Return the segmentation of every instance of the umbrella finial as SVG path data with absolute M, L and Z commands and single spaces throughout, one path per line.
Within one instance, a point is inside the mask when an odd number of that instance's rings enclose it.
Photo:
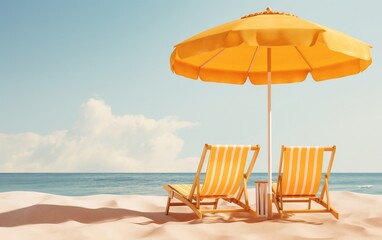
M 296 15 L 284 12 L 272 11 L 273 10 L 269 7 L 267 7 L 265 11 L 261 12 L 259 12 L 251 14 L 241 17 L 241 19 L 262 15 L 285 15 L 290 16 L 297 17 Z

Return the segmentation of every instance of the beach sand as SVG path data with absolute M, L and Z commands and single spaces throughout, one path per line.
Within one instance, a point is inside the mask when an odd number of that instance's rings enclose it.
M 330 213 L 310 214 L 295 214 L 280 219 L 274 210 L 274 219 L 269 221 L 259 218 L 254 218 L 245 213 L 207 215 L 200 221 L 187 207 L 173 207 L 168 217 L 164 212 L 167 196 L 113 195 L 99 195 L 75 197 L 61 196 L 35 192 L 5 192 L 0 194 L 0 239 L 16 240 L 35 239 L 70 239 L 74 240 L 89 239 L 114 239 L 246 239 L 382 239 L 382 195 L 372 195 L 349 192 L 331 192 L 332 205 L 340 212 L 340 219 L 336 220 Z M 254 190 L 250 189 L 251 205 L 254 199 Z

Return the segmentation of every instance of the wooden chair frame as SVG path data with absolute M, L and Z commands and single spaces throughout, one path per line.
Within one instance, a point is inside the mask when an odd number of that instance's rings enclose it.
M 285 148 L 284 144 L 281 151 L 279 171 L 278 175 L 278 179 L 276 189 L 272 188 L 273 194 L 273 201 L 281 217 L 285 214 L 292 213 L 322 213 L 329 212 L 337 219 L 339 218 L 339 214 L 336 210 L 332 208 L 330 201 L 329 188 L 328 182 L 336 150 L 336 146 L 329 147 L 325 147 L 324 150 L 326 152 L 331 152 L 331 154 L 327 170 L 324 179 L 321 194 L 318 198 L 317 194 L 313 196 L 309 195 L 296 196 L 290 195 L 282 195 L 282 170 Z M 304 202 L 308 203 L 307 209 L 284 209 L 284 203 L 297 203 L 299 202 Z M 311 209 L 311 202 L 313 201 L 321 205 L 324 209 Z
M 202 219 L 204 213 L 215 213 L 238 212 L 248 212 L 255 217 L 257 212 L 250 208 L 248 199 L 247 186 L 247 182 L 250 176 L 260 150 L 260 146 L 258 145 L 250 147 L 250 151 L 254 152 L 247 170 L 242 179 L 242 182 L 236 197 L 220 196 L 200 196 L 200 190 L 201 186 L 200 181 L 200 177 L 207 153 L 211 149 L 211 145 L 205 144 L 204 150 L 203 150 L 198 168 L 196 174 L 189 196 L 186 198 L 181 194 L 176 191 L 169 185 L 164 185 L 163 188 L 169 192 L 167 204 L 166 209 L 166 215 L 170 214 L 169 213 L 170 206 L 186 206 L 190 207 L 192 211 L 196 214 L 199 219 Z M 218 202 L 220 199 L 237 205 L 241 208 L 222 208 L 218 209 Z M 210 205 L 214 208 L 201 208 L 205 205 Z M 174 198 L 178 199 L 181 202 L 170 202 Z M 241 199 L 244 193 L 244 203 Z M 212 201 L 203 201 L 206 199 L 212 199 Z

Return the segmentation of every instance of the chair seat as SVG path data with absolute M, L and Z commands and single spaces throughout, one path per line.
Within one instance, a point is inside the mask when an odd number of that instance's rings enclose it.
M 184 197 L 187 198 L 189 197 L 192 186 L 192 184 L 169 184 L 169 186 Z

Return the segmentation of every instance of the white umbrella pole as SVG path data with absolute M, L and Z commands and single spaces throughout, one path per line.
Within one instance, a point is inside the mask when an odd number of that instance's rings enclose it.
M 269 46 L 267 49 L 267 83 L 268 94 L 267 92 L 268 98 L 268 215 L 268 219 L 272 219 L 272 115 L 271 102 L 272 98 L 271 91 L 272 80 L 271 71 L 271 49 Z

